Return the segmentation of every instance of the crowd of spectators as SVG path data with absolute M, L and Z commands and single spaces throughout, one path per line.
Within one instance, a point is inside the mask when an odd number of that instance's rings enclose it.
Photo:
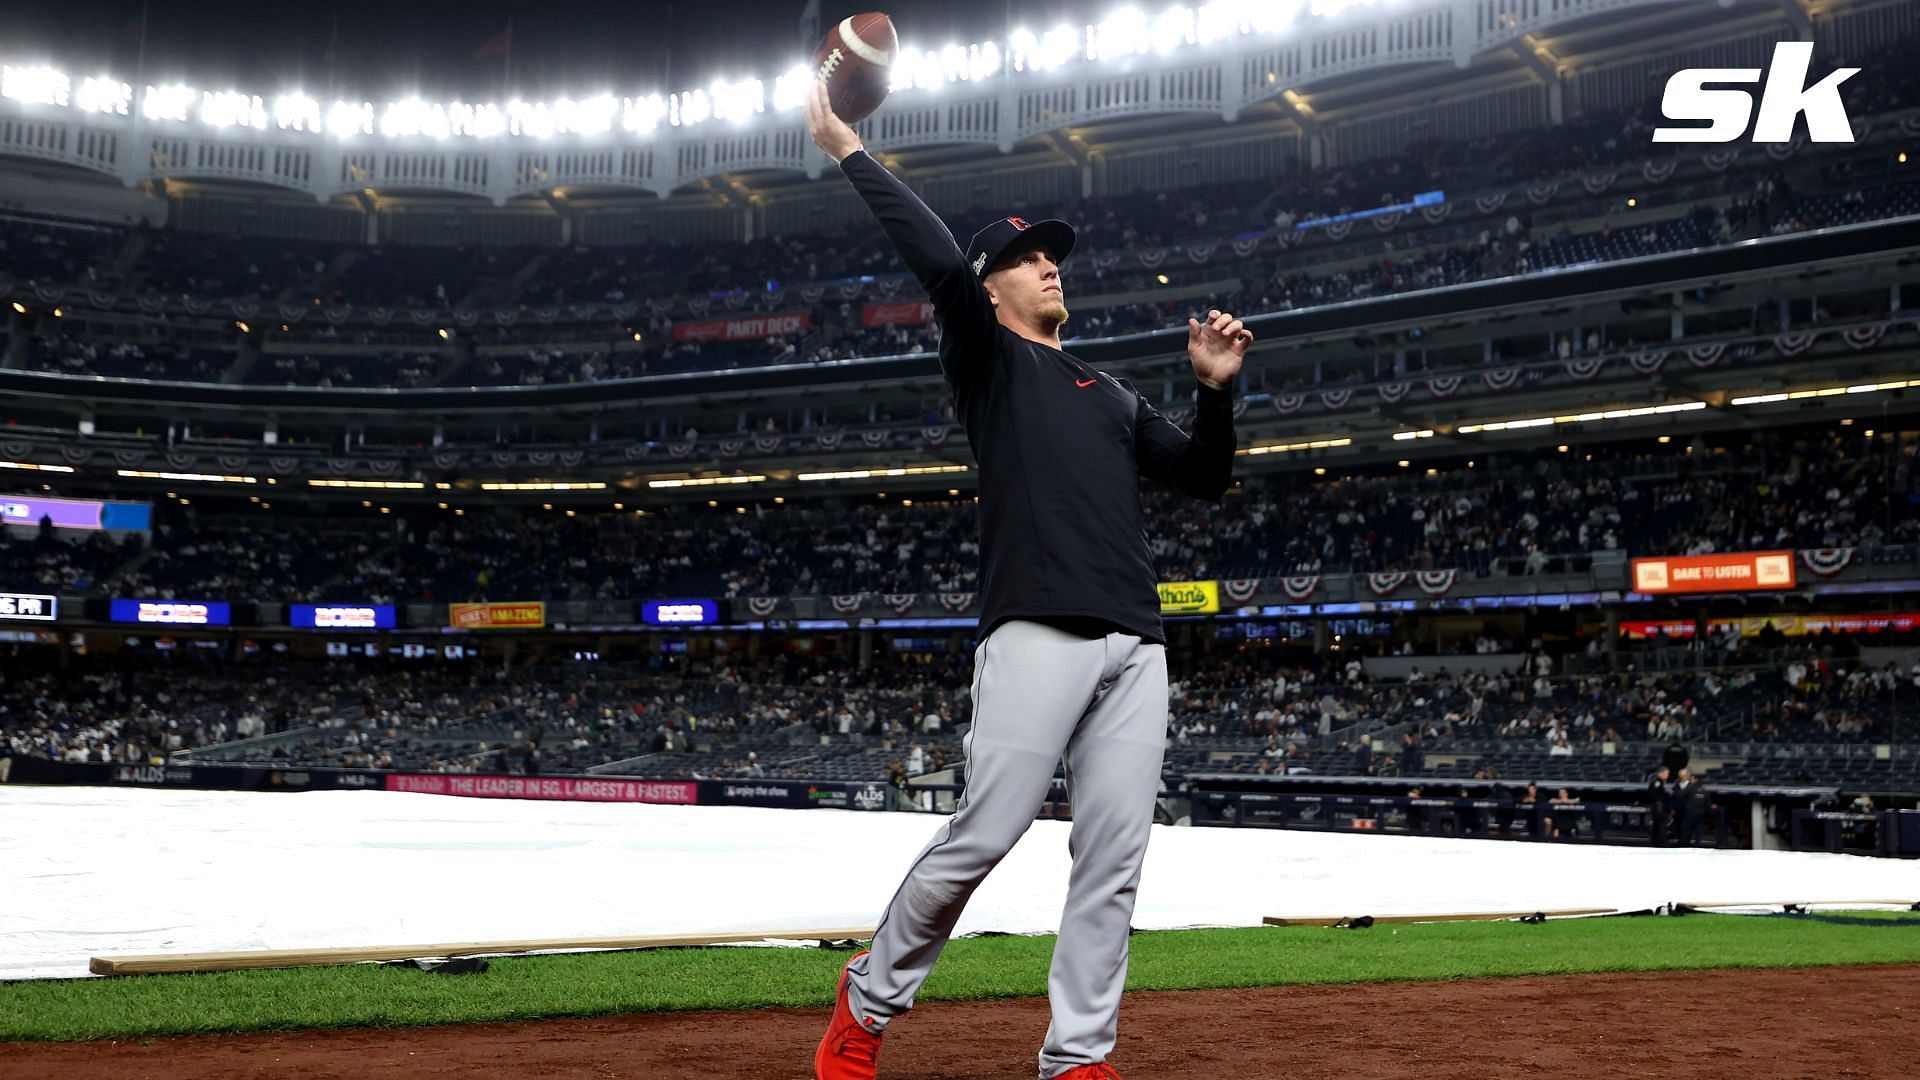
M 22 662 L 0 669 L 0 745 L 11 755 L 73 762 L 148 763 L 187 750 L 198 760 L 285 766 L 566 775 L 598 768 L 615 774 L 673 778 L 778 777 L 899 780 L 957 766 L 970 709 L 965 652 L 907 655 L 881 651 L 865 669 L 841 653 L 661 657 L 646 663 L 537 663 L 509 671 L 478 663 L 401 667 L 385 663 L 78 658 L 57 668 Z M 1376 678 L 1352 658 L 1260 644 L 1175 651 L 1170 659 L 1167 777 L 1175 784 L 1188 772 L 1514 779 L 1522 770 L 1637 782 L 1642 759 L 1655 755 L 1676 770 L 1690 765 L 1688 748 L 1705 745 L 1742 770 L 1768 768 L 1796 780 L 1794 762 L 1769 760 L 1767 747 L 1912 741 L 1920 665 L 1863 664 L 1844 649 L 1807 641 L 1771 663 L 1694 672 L 1628 670 L 1602 675 L 1557 676 L 1544 652 L 1529 653 L 1503 669 Z
M 976 592 L 980 589 L 977 507 L 971 496 L 930 493 L 912 500 L 846 497 L 677 504 L 645 510 L 481 507 L 449 509 L 423 505 L 267 508 L 263 501 L 161 500 L 152 536 L 120 546 L 98 533 L 14 529 L 0 540 L 0 586 L 55 586 L 73 592 L 288 601 L 462 602 L 472 600 L 626 600 L 665 595 L 758 596 Z M 1530 576 L 1581 568 L 1596 554 L 1699 554 L 1746 550 L 1858 548 L 1866 558 L 1893 557 L 1920 542 L 1920 505 L 1913 500 L 1914 435 L 1827 427 L 1586 449 L 1578 453 L 1477 458 L 1442 469 L 1376 471 L 1341 477 L 1288 473 L 1251 477 L 1216 505 L 1151 487 L 1143 494 L 1147 540 L 1161 580 L 1199 580 L 1440 569 L 1476 576 Z
M 1088 338 L 1180 324 L 1192 302 L 1152 299 L 1165 282 L 1215 281 L 1221 291 L 1203 302 L 1247 314 L 1281 311 L 1558 267 L 1675 251 L 1920 210 L 1920 184 L 1895 181 L 1874 151 L 1782 164 L 1756 154 L 1724 175 L 1689 183 L 1659 219 L 1614 223 L 1623 200 L 1609 197 L 1554 225 L 1534 225 L 1531 206 L 1476 211 L 1468 200 L 1441 226 L 1414 221 L 1390 234 L 1334 235 L 1301 222 L 1400 202 L 1436 187 L 1455 195 L 1639 165 L 1658 111 L 1651 102 L 1641 109 L 1570 117 L 1566 125 L 1469 140 L 1418 141 L 1393 157 L 1254 181 L 1078 199 L 1058 206 L 1016 206 L 1026 216 L 1064 216 L 1079 223 L 1082 255 L 1067 267 L 1069 296 L 1106 299 L 1077 303 L 1070 333 Z M 451 376 L 465 385 L 536 385 L 773 363 L 810 362 L 924 351 L 937 342 L 934 326 L 864 327 L 863 302 L 918 295 L 877 230 L 862 226 L 728 243 L 665 241 L 573 248 L 342 247 L 225 237 L 184 237 L 147 229 L 126 284 L 164 295 L 219 296 L 330 305 L 565 311 L 572 303 L 645 303 L 626 325 L 561 325 L 541 330 L 522 353 L 477 357 Z M 254 364 L 248 381 L 326 386 L 419 385 L 436 373 L 434 358 L 407 355 L 384 329 L 338 330 L 318 320 L 289 339 L 366 345 L 364 357 L 290 355 Z M 0 227 L 0 261 L 19 254 L 29 273 L 96 275 L 115 234 Z M 670 327 L 677 320 L 796 308 L 811 310 L 809 330 L 756 341 L 675 341 Z M 1842 90 L 1859 107 L 1887 109 L 1912 99 L 1912 78 L 1888 74 L 1851 79 Z M 97 364 L 67 348 L 41 347 L 23 361 L 44 369 L 129 374 L 122 364 Z M 201 378 L 206 360 L 178 347 L 137 364 L 140 374 Z M 1198 245 L 1212 249 L 1198 265 L 1181 258 L 1150 266 L 1093 257 Z M 472 345 L 512 344 L 528 329 L 490 326 L 460 334 Z M 947 208 L 958 236 L 1007 208 Z M 1280 237 L 1287 245 L 1261 244 L 1248 256 L 1224 241 Z M 877 282 L 886 287 L 849 300 L 838 285 Z

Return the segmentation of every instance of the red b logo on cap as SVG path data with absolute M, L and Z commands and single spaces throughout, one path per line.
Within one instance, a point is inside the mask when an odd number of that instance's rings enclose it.
M 1008 223 L 1014 227 L 1019 231 L 1023 231 L 1029 228 L 1028 224 L 1023 218 L 1017 217 L 1012 217 L 1007 219 Z

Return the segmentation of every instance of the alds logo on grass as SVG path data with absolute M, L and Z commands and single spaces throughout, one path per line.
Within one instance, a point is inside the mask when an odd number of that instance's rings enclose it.
M 1660 127 L 1653 130 L 1653 143 L 1725 143 L 1740 139 L 1753 119 L 1751 141 L 1758 143 L 1786 143 L 1792 141 L 1796 118 L 1805 115 L 1810 140 L 1822 143 L 1850 143 L 1855 140 L 1839 92 L 1840 85 L 1861 69 L 1840 67 L 1810 86 L 1806 82 L 1814 45 L 1810 42 L 1779 42 L 1775 47 L 1770 69 L 1685 69 L 1669 78 L 1662 99 L 1662 112 L 1669 121 L 1709 121 L 1706 127 Z M 1752 94 L 1740 89 L 1707 89 L 1707 84 L 1748 84 L 1760 81 L 1766 75 L 1756 119 Z

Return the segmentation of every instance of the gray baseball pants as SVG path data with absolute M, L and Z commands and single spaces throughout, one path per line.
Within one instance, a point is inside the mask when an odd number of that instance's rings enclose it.
M 1115 1044 L 1135 897 L 1157 797 L 1168 713 L 1165 646 L 1120 631 L 1089 639 L 1036 621 L 1010 620 L 997 626 L 975 649 L 972 726 L 965 738 L 968 784 L 956 810 L 916 859 L 877 927 L 871 953 L 850 965 L 849 1005 L 870 1032 L 881 1033 L 892 1018 L 908 1011 L 974 891 L 1034 821 L 1063 756 L 1073 816 L 1069 844 L 1073 867 L 1048 981 L 1052 1020 L 1038 1060 L 1041 1080 L 1105 1059 Z

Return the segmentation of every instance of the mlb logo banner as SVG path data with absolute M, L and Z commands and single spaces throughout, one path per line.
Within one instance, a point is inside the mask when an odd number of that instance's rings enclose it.
M 1793 553 L 1789 551 L 1741 553 L 1634 559 L 1632 565 L 1634 591 L 1645 594 L 1657 594 L 1782 590 L 1794 588 L 1797 582 Z
M 1217 580 L 1200 582 L 1188 582 L 1158 583 L 1161 614 L 1214 614 L 1220 611 Z

